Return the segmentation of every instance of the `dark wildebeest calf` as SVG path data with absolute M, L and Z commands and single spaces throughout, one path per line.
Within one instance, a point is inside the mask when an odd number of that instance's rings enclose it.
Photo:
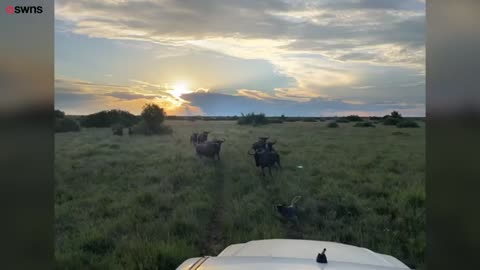
M 197 155 L 201 157 L 202 156 L 215 159 L 215 156 L 219 161 L 220 159 L 220 152 L 222 143 L 225 142 L 225 139 L 221 140 L 216 139 L 211 141 L 203 143 L 197 143 L 195 147 Z
M 198 132 L 197 134 L 196 132 L 192 134 L 190 138 L 190 142 L 193 144 L 197 144 L 198 140 Z
M 201 132 L 203 133 L 198 134 L 197 139 L 197 143 L 203 143 L 207 142 L 209 132 L 205 131 Z

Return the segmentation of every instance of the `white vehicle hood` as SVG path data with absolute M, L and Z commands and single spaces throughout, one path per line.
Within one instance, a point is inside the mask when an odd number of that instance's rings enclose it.
M 337 270 L 351 270 L 355 269 L 364 270 L 397 270 L 410 269 L 397 259 L 391 256 L 377 253 L 367 249 L 354 246 L 331 242 L 306 240 L 278 239 L 265 240 L 251 241 L 246 243 L 230 245 L 226 248 L 216 257 L 192 258 L 186 261 L 176 269 L 181 270 L 187 269 L 192 270 L 223 269 L 235 270 L 238 269 L 273 269 L 308 270 L 312 269 Z M 328 264 L 317 263 L 315 258 L 325 247 Z

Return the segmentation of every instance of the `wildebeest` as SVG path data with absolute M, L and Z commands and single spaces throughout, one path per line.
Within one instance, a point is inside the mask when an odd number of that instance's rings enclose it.
M 196 132 L 192 134 L 190 138 L 190 142 L 193 144 L 196 144 L 198 141 L 198 132 L 197 134 Z
M 203 133 L 198 134 L 197 139 L 197 143 L 203 143 L 207 141 L 209 132 L 205 131 L 201 132 Z
M 202 156 L 215 159 L 215 156 L 219 161 L 220 159 L 220 154 L 221 146 L 225 141 L 225 139 L 221 140 L 215 139 L 214 140 L 196 144 L 195 147 L 197 155 L 201 157 Z
M 266 150 L 270 151 L 271 152 L 276 152 L 273 147 L 274 144 L 276 144 L 276 140 L 272 142 L 267 142 L 265 145 Z
M 253 144 L 252 145 L 251 149 L 248 152 L 249 154 L 254 156 L 255 163 L 258 168 L 259 165 L 259 156 L 257 152 L 261 150 L 262 149 L 266 149 L 266 144 L 268 137 L 259 137 L 259 140 Z M 251 150 L 253 150 L 253 154 L 252 155 Z
M 123 128 L 121 127 L 112 127 L 113 134 L 119 136 L 123 136 Z
M 281 169 L 280 158 L 280 157 L 278 153 L 274 151 L 271 151 L 267 149 L 261 149 L 255 153 L 258 155 L 258 163 L 257 167 L 261 167 L 263 177 L 264 176 L 265 176 L 264 168 L 268 168 L 269 172 L 269 175 L 272 176 L 271 169 L 272 167 L 277 166 Z
M 257 167 L 261 167 L 262 171 L 262 175 L 265 177 L 264 168 L 268 167 L 270 176 L 271 174 L 271 167 L 276 165 L 281 169 L 280 158 L 278 153 L 274 150 L 273 146 L 276 142 L 276 140 L 272 142 L 267 142 L 268 137 L 260 137 L 258 141 L 254 143 L 248 153 L 249 154 L 254 156 L 255 164 Z M 250 152 L 254 149 L 254 153 Z

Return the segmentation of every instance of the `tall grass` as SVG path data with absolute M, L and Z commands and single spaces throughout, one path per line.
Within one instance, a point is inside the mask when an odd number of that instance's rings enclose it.
M 56 134 L 55 185 L 55 253 L 58 269 L 173 269 L 188 257 L 216 254 L 227 245 L 256 239 L 273 238 L 300 238 L 341 242 L 365 247 L 377 252 L 393 255 L 413 267 L 423 269 L 425 246 L 425 156 L 424 123 L 420 128 L 408 130 L 409 136 L 397 136 L 391 133 L 398 131 L 397 127 L 380 125 L 373 129 L 354 128 L 352 123 L 344 123 L 341 128 L 331 129 L 321 122 L 293 122 L 255 127 L 238 125 L 231 121 L 167 121 L 173 130 L 172 136 L 114 136 L 110 129 L 83 129 L 79 132 Z M 278 141 L 275 148 L 281 154 L 283 170 L 273 171 L 274 177 L 262 178 L 247 150 L 259 136 L 267 136 Z M 210 137 L 225 138 L 219 162 L 197 158 L 189 141 L 190 134 L 196 130 L 210 130 Z M 273 209 L 275 203 L 288 203 L 296 195 L 303 196 L 299 203 L 299 225 L 294 227 L 281 218 Z

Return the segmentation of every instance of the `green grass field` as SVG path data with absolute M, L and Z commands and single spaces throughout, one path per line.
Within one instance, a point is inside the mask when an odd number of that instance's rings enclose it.
M 55 134 L 55 253 L 58 269 L 175 269 L 185 258 L 203 255 L 215 255 L 229 244 L 268 238 L 299 238 L 339 242 L 365 247 L 377 252 L 389 254 L 418 269 L 424 269 L 425 240 L 425 132 L 424 123 L 420 122 L 422 128 L 402 129 L 391 126 L 378 125 L 374 128 L 353 127 L 353 123 L 341 123 L 339 128 L 326 128 L 327 122 L 293 122 L 255 127 L 237 125 L 235 121 L 185 121 L 167 120 L 166 124 L 173 128 L 174 134 L 161 136 L 113 136 L 111 129 L 84 129 L 80 132 Z M 247 149 L 263 134 L 278 140 L 276 150 L 280 153 L 283 169 L 273 171 L 273 177 L 262 177 L 251 156 L 247 156 Z M 192 131 L 211 131 L 210 137 L 225 138 L 219 162 L 197 158 L 188 139 Z M 298 227 L 282 220 L 274 210 L 275 203 L 288 203 L 295 195 L 301 195 Z

